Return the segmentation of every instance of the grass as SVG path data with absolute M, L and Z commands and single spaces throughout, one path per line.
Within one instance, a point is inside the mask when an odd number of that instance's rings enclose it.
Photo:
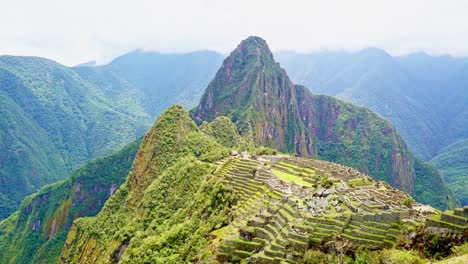
M 272 170 L 275 176 L 286 182 L 291 182 L 300 185 L 310 187 L 312 186 L 312 184 L 306 181 L 301 177 L 297 176 L 281 171 L 274 169 Z

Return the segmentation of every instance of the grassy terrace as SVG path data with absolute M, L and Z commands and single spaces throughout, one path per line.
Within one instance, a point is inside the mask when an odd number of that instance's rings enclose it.
M 296 174 L 300 173 L 301 174 L 315 174 L 315 170 L 311 168 L 305 167 L 300 167 L 294 164 L 285 162 L 283 161 L 279 161 L 275 166 L 284 170 L 286 170 Z
M 306 181 L 301 177 L 288 173 L 278 170 L 273 168 L 272 170 L 275 176 L 286 182 L 290 182 L 295 183 L 299 185 L 310 187 L 313 185 L 311 183 Z

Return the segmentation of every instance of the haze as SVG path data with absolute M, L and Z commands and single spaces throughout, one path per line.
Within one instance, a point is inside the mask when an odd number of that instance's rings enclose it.
M 67 65 L 72 65 L 92 60 L 104 63 L 121 54 L 136 49 L 154 50 L 164 52 L 183 52 L 204 49 L 210 49 L 225 53 L 234 48 L 240 40 L 250 35 L 259 35 L 266 39 L 273 50 L 292 50 L 303 52 L 318 50 L 355 50 L 371 46 L 382 48 L 394 55 L 406 54 L 411 52 L 422 51 L 432 54 L 449 54 L 455 56 L 468 56 L 468 1 L 459 0 L 447 1 L 429 1 L 425 0 L 409 1 L 329 1 L 264 1 L 251 1 L 246 0 L 232 1 L 209 0 L 199 1 L 174 0 L 170 1 L 117 1 L 113 0 L 95 1 L 90 0 L 72 1 L 46 0 L 39 1 L 29 0 L 1 1 L 2 15 L 0 19 L 0 54 L 41 56 L 56 60 Z

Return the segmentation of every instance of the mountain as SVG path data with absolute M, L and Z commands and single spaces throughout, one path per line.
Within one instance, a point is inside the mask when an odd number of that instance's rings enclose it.
M 86 62 L 82 63 L 81 63 L 75 66 L 76 67 L 93 67 L 97 66 L 97 61 L 93 60 L 89 61 Z
M 121 87 L 129 86 L 129 89 L 139 93 L 145 112 L 149 113 L 153 118 L 175 103 L 181 104 L 187 107 L 191 107 L 195 106 L 207 85 L 223 60 L 223 56 L 218 53 L 210 51 L 200 51 L 188 53 L 176 54 L 163 54 L 156 52 L 138 51 L 138 50 L 121 56 L 115 59 L 109 64 L 97 67 L 80 67 L 77 69 L 81 75 L 88 80 L 92 80 L 96 85 L 106 85 L 105 79 L 115 79 L 122 83 Z M 110 86 L 111 89 L 116 89 Z
M 355 53 L 341 52 L 320 52 L 308 54 L 301 54 L 289 52 L 281 52 L 276 55 L 278 59 L 290 74 L 293 81 L 306 85 L 312 92 L 335 96 L 339 98 L 370 109 L 389 119 L 395 126 L 416 156 L 428 161 L 442 153 L 444 147 L 464 139 L 468 137 L 468 99 L 466 95 L 468 91 L 468 58 L 456 58 L 448 56 L 433 56 L 423 53 L 417 53 L 399 57 L 393 57 L 384 51 L 376 48 L 370 48 Z M 466 200 L 467 194 L 457 193 L 457 200 Z M 451 181 L 448 175 L 444 175 L 447 182 Z
M 117 58 L 109 64 L 95 67 L 82 66 L 70 68 L 45 58 L 30 57 L 0 56 L 0 149 L 0 219 L 4 218 L 14 211 L 25 196 L 34 192 L 44 185 L 64 178 L 80 166 L 97 157 L 111 153 L 144 134 L 156 116 L 169 105 L 178 102 L 190 107 L 195 105 L 222 59 L 222 55 L 212 52 L 196 52 L 184 54 L 163 54 L 152 52 L 136 51 Z
M 223 146 L 219 143 L 228 138 L 239 138 L 236 130 L 224 129 L 234 125 L 228 118 L 220 116 L 213 121 L 202 125 L 209 135 L 202 131 L 181 106 L 175 105 L 164 112 L 143 139 L 126 182 L 110 197 L 99 214 L 93 217 L 80 218 L 74 221 L 62 250 L 60 258 L 61 263 L 277 263 L 286 260 L 290 263 L 308 263 L 319 258 L 328 258 L 320 250 L 331 250 L 342 256 L 328 256 L 335 262 L 360 248 L 373 251 L 373 259 L 389 258 L 376 250 L 397 246 L 406 229 L 419 239 L 423 230 L 415 231 L 416 226 L 425 227 L 424 221 L 430 214 L 433 233 L 442 227 L 452 233 L 435 243 L 435 247 L 450 241 L 457 245 L 456 238 L 463 235 L 464 226 L 458 227 L 457 220 L 467 221 L 468 210 L 458 209 L 451 213 L 434 214 L 434 210 L 415 202 L 406 194 L 383 182 L 376 181 L 352 168 L 328 162 L 269 153 L 261 156 L 254 148 L 240 154 Z M 399 253 L 400 262 L 410 257 Z M 430 246 L 423 245 L 420 250 L 429 252 Z M 448 246 L 446 251 L 438 253 L 444 256 L 451 250 Z
M 173 106 L 164 112 L 144 138 L 139 149 L 131 171 L 126 181 L 108 201 L 99 214 L 93 218 L 82 218 L 75 221 L 62 252 L 61 262 L 106 262 L 130 261 L 136 255 L 135 260 L 155 262 L 157 258 L 161 261 L 172 262 L 178 260 L 189 260 L 196 255 L 201 248 L 207 245 L 209 238 L 206 233 L 228 221 L 228 208 L 231 202 L 230 192 L 220 182 L 220 178 L 213 178 L 212 174 L 217 167 L 211 162 L 227 156 L 229 150 L 216 143 L 213 139 L 201 133 L 186 111 L 179 106 Z M 92 251 L 85 250 L 86 254 L 81 254 L 82 250 L 92 246 Z M 180 255 L 172 255 L 177 251 Z
M 121 150 L 110 155 L 93 161 L 76 171 L 66 179 L 44 187 L 39 191 L 25 198 L 16 212 L 0 222 L 0 258 L 3 263 L 57 263 L 68 232 L 74 220 L 80 217 L 92 216 L 98 213 L 106 201 L 119 187 L 124 181 L 129 171 L 141 140 L 137 140 Z
M 251 136 L 258 145 L 271 147 L 287 153 L 295 153 L 304 157 L 316 157 L 354 167 L 380 180 L 385 180 L 394 186 L 411 194 L 417 189 L 416 199 L 443 208 L 452 204 L 453 200 L 437 170 L 426 169 L 416 171 L 430 175 L 415 175 L 415 160 L 396 130 L 388 121 L 374 114 L 366 108 L 360 108 L 327 96 L 312 95 L 304 86 L 294 85 L 285 72 L 274 59 L 265 41 L 257 37 L 250 37 L 245 40 L 232 52 L 209 85 L 197 108 L 192 111 L 193 118 L 197 121 L 210 121 L 221 115 L 229 117 L 239 127 L 241 134 Z M 379 52 L 371 51 L 369 56 L 383 56 Z M 427 181 L 417 181 L 417 177 L 424 177 Z M 435 185 L 439 188 L 429 188 Z
M 468 139 L 465 139 L 452 144 L 442 149 L 439 154 L 431 160 L 431 164 L 438 168 L 445 177 L 447 183 L 454 195 L 460 202 L 463 206 L 468 204 L 468 197 L 467 193 L 468 185 L 468 181 L 465 179 L 468 179 Z
M 5 218 L 25 196 L 37 190 L 45 184 L 62 179 L 78 166 L 93 158 L 107 154 L 140 136 L 147 128 L 152 119 L 143 111 L 127 112 L 122 101 L 117 100 L 109 101 L 100 91 L 81 78 L 74 69 L 43 58 L 3 56 L 0 59 L 0 96 L 2 117 L 0 121 L 0 145 L 2 149 L 0 156 L 0 194 L 1 200 L 0 217 Z

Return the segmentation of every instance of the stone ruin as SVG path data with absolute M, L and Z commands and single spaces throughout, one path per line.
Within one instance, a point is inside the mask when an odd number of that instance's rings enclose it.
M 283 261 L 294 262 L 294 255 L 299 252 L 303 252 L 309 248 L 329 241 L 342 242 L 372 249 L 377 249 L 394 245 L 405 225 L 415 225 L 424 221 L 428 214 L 433 214 L 435 209 L 413 202 L 411 206 L 403 203 L 409 196 L 385 183 L 376 181 L 354 169 L 329 162 L 284 156 L 261 156 L 253 159 L 246 152 L 230 157 L 221 163 L 216 173 L 226 185 L 231 187 L 239 199 L 233 210 L 232 222 L 216 234 L 224 240 L 216 254 L 220 261 L 232 261 L 239 259 L 270 263 Z M 466 211 L 456 210 L 453 214 L 443 215 L 441 219 L 463 224 L 459 219 L 462 215 L 466 218 Z

